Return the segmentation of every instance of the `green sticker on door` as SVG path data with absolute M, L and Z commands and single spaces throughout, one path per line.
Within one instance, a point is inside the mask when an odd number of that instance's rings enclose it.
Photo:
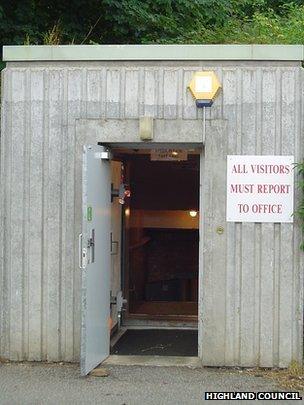
M 87 221 L 92 221 L 92 208 L 93 207 L 89 206 L 87 208 Z

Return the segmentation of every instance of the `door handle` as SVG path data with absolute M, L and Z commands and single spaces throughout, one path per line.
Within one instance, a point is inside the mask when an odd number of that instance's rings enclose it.
M 95 229 L 92 229 L 91 232 L 91 237 L 88 239 L 87 244 L 87 248 L 90 248 L 90 262 L 93 263 L 95 262 Z

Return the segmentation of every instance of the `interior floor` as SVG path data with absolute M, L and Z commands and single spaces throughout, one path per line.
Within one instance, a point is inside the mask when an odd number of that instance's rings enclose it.
M 184 330 L 148 329 L 142 329 L 138 330 L 132 329 L 128 329 L 111 350 L 111 354 L 116 355 L 168 356 L 198 356 L 198 350 L 197 345 L 198 337 L 198 332 L 195 330 Z

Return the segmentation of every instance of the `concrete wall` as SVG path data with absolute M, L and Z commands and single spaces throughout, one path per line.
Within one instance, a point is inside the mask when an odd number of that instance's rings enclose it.
M 298 161 L 303 155 L 303 70 L 297 62 L 179 62 L 124 62 L 8 63 L 2 75 L 1 192 L 0 258 L 1 304 L 1 356 L 15 360 L 52 360 L 78 361 L 80 344 L 80 271 L 77 266 L 77 237 L 80 230 L 80 154 L 78 146 L 84 139 L 76 139 L 76 119 L 136 119 L 141 115 L 149 115 L 161 119 L 173 120 L 171 127 L 182 120 L 193 123 L 193 128 L 201 128 L 201 116 L 186 87 L 194 71 L 205 69 L 216 70 L 224 90 L 206 115 L 210 123 L 207 128 L 205 152 L 203 214 L 204 220 L 203 275 L 200 279 L 200 324 L 203 334 L 199 343 L 204 363 L 215 365 L 287 366 L 292 359 L 302 361 L 303 303 L 303 255 L 299 253 L 300 229 L 290 224 L 237 224 L 225 222 L 225 159 L 227 154 L 294 154 Z M 218 235 L 215 228 L 220 225 L 224 227 L 224 235 Z M 188 132 L 179 133 L 176 129 L 176 139 L 182 140 Z M 132 140 L 124 136 L 123 142 Z

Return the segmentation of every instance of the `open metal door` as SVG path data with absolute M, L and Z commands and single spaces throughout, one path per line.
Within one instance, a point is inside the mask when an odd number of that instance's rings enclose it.
M 80 264 L 82 271 L 82 299 L 81 352 L 81 375 L 86 375 L 99 364 L 108 357 L 110 344 L 110 280 L 111 258 L 111 179 L 110 156 L 109 152 L 105 147 L 96 145 L 86 145 L 83 151 L 83 220 L 82 233 L 79 238 Z

